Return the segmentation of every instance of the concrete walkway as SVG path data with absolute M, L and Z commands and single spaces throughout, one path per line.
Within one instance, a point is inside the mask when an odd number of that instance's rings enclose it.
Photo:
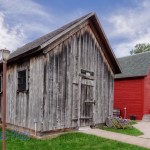
M 116 133 L 108 131 L 97 129 L 88 129 L 86 130 L 80 130 L 80 132 L 88 134 L 90 134 L 102 137 L 109 139 L 116 140 L 121 142 L 135 145 L 143 147 L 148 148 L 150 149 L 150 139 L 146 139 L 141 137 L 131 136 L 118 133 Z
M 133 126 L 138 129 L 144 133 L 144 135 L 139 136 L 141 137 L 150 139 L 150 122 L 147 122 L 141 121 L 136 124 L 134 125 Z

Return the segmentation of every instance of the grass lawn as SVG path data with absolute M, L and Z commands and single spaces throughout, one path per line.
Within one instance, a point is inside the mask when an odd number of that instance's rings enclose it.
M 99 128 L 101 129 L 114 132 L 125 134 L 129 135 L 138 136 L 143 135 L 143 132 L 142 132 L 134 127 L 132 128 L 118 129 L 113 128 L 109 128 L 104 126 L 104 127 Z
M 43 140 L 31 139 L 31 138 L 27 140 L 20 140 L 19 137 L 16 137 L 12 138 L 8 136 L 12 134 L 11 133 L 9 130 L 7 133 L 8 138 L 7 139 L 7 150 L 148 150 L 145 148 L 143 148 L 136 146 L 123 143 L 98 137 L 81 133 L 69 133 L 61 135 L 59 137 L 52 139 Z M 0 142 L 0 148 L 2 144 L 2 143 L 1 139 Z

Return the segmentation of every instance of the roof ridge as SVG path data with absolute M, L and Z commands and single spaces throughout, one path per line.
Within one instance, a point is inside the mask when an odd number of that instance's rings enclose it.
M 71 22 L 70 22 L 67 24 L 59 28 L 58 29 L 58 30 L 68 25 L 69 24 L 75 23 L 69 27 L 68 26 L 69 31 L 71 28 L 75 28 L 73 27 L 81 23 L 82 22 L 83 22 L 87 19 L 96 14 L 92 13 L 89 13 L 89 14 L 83 16 Z M 54 38 L 51 39 L 49 39 L 41 44 L 40 47 L 41 49 L 45 47 L 46 44 L 47 46 L 49 43 L 48 41 L 50 41 Z M 66 29 L 60 32 L 61 33 L 66 32 L 64 31 L 68 29 Z M 55 38 L 56 38 L 55 36 L 54 39 Z M 54 31 L 55 33 L 55 30 Z M 68 32 L 68 31 L 67 30 L 67 32 Z M 58 35 L 59 35 L 59 34 L 58 33 Z M 59 37 L 57 37 L 57 38 L 58 38 Z M 48 44 L 47 44 L 47 43 L 48 43 Z
M 146 52 L 145 52 L 134 55 L 123 57 L 118 59 L 119 62 L 123 72 L 121 72 L 123 73 L 115 76 L 116 79 L 123 78 L 135 77 L 142 76 L 146 76 L 150 68 L 150 51 Z
M 93 24 L 96 32 L 97 32 L 98 36 L 100 36 L 102 40 L 102 42 L 105 46 L 105 49 L 102 51 L 107 55 L 106 57 L 110 58 L 111 62 L 108 62 L 113 64 L 112 69 L 114 73 L 120 73 L 121 71 L 117 59 L 116 59 L 111 47 L 100 23 L 99 20 L 94 12 L 91 12 L 87 14 L 70 22 L 59 28 L 51 32 L 36 39 L 19 48 L 11 54 L 9 59 L 8 61 L 9 63 L 13 61 L 15 61 L 23 57 L 39 52 L 44 53 L 44 48 L 50 44 L 59 39 L 74 29 L 78 29 L 78 27 L 82 24 L 86 23 Z
M 31 50 L 37 48 L 41 45 L 47 42 L 54 37 L 60 33 L 64 31 L 68 28 L 69 28 L 74 25 L 78 23 L 86 18 L 88 18 L 94 15 L 95 13 L 93 12 L 91 12 L 83 16 L 81 16 L 81 17 L 71 21 L 52 31 L 39 37 L 34 40 L 33 40 L 18 48 L 14 51 L 11 53 L 10 58 L 11 59 L 15 57 Z
M 131 55 L 120 57 L 116 58 L 118 59 L 122 58 L 131 57 L 139 55 L 142 55 L 146 53 L 150 53 L 150 51 L 145 51 L 147 52 L 143 52 Z
M 46 34 L 42 35 L 39 37 L 38 37 L 35 39 L 31 41 L 20 47 L 15 50 L 16 51 L 25 46 L 37 40 L 50 34 L 55 32 L 55 31 L 60 29 L 67 25 L 72 23 L 76 21 L 82 19 L 80 18 L 84 18 L 88 16 L 93 14 L 93 12 L 91 12 L 83 16 L 81 16 L 81 17 L 71 21 L 68 21 L 68 23 L 66 23 L 63 25 L 59 27 L 54 30 L 53 30 Z

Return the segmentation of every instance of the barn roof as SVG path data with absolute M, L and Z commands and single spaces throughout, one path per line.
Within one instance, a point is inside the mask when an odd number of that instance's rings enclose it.
M 139 77 L 146 76 L 148 72 L 150 69 L 150 52 L 145 52 L 143 53 L 137 54 L 125 57 L 119 58 L 118 59 L 119 62 L 121 67 L 122 73 L 122 74 L 115 75 L 116 80 L 117 79 L 122 78 Z
M 39 46 L 43 44 L 49 40 L 53 38 L 70 27 L 79 22 L 83 19 L 87 17 L 89 14 L 86 15 L 71 22 L 61 27 L 60 28 L 53 31 L 33 41 L 29 43 L 28 43 L 25 45 L 19 48 L 15 51 L 12 53 L 11 54 L 10 59 L 22 54 L 29 51 L 39 47 Z
M 15 51 L 12 54 L 11 52 L 10 58 L 8 62 L 9 63 L 23 57 L 27 56 L 27 55 L 35 53 L 35 52 L 43 50 L 43 48 L 52 43 L 59 38 L 66 34 L 73 29 L 79 25 L 83 23 L 88 20 L 90 20 L 92 23 L 105 48 L 105 50 L 103 50 L 104 54 L 109 61 L 110 65 L 111 66 L 114 73 L 120 73 L 121 71 L 119 65 L 115 56 L 111 48 L 106 36 L 98 19 L 95 13 L 90 13 L 86 15 L 67 24 L 58 29 L 43 36 L 23 46 L 19 48 Z

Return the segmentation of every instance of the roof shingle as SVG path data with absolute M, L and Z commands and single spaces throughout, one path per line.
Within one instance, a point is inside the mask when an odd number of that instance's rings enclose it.
M 101 40 L 100 44 L 104 44 L 103 45 L 104 48 L 102 49 L 105 56 L 109 61 L 108 61 L 111 67 L 113 72 L 116 74 L 121 72 L 119 65 L 115 56 L 108 41 L 106 36 L 98 19 L 95 13 L 90 13 L 86 15 L 69 23 L 58 29 L 43 36 L 23 46 L 19 48 L 11 54 L 9 60 L 8 59 L 8 64 L 11 64 L 11 62 L 16 62 L 14 61 L 20 60 L 24 57 L 30 56 L 33 54 L 37 54 L 37 52 L 42 53 L 43 53 L 45 47 L 51 44 L 60 38 L 61 38 L 66 34 L 67 34 L 71 31 L 84 23 L 84 22 L 89 21 L 90 25 L 93 25 L 95 31 L 98 37 L 98 40 Z M 0 62 L 1 67 L 2 66 L 2 62 Z
M 115 77 L 116 79 L 121 78 L 135 77 L 142 76 L 146 76 L 148 72 L 150 69 L 150 52 L 145 52 L 143 53 L 137 54 L 125 57 L 119 58 L 118 59 L 120 65 L 122 70 L 122 73 L 120 74 L 115 75 Z
M 37 48 L 42 44 L 46 42 L 56 36 L 60 33 L 67 29 L 73 25 L 77 23 L 85 18 L 89 15 L 93 13 L 90 13 L 77 19 L 63 26 L 58 29 L 51 32 L 33 41 L 29 43 L 28 43 L 25 45 L 19 48 L 10 55 L 10 59 L 22 54 L 34 49 Z

